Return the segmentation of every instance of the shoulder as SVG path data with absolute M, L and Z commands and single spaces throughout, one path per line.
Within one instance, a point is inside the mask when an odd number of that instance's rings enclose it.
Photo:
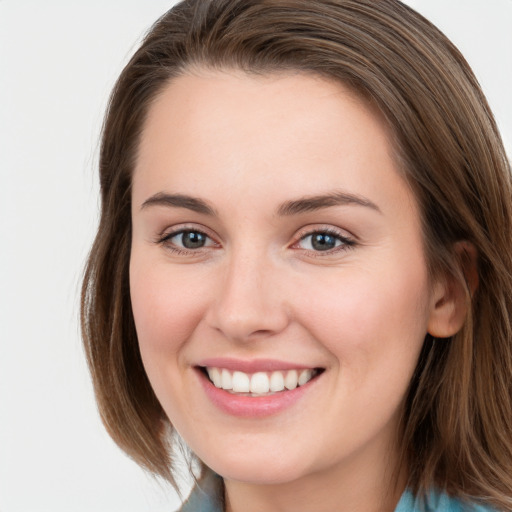
M 414 495 L 409 491 L 405 491 L 398 504 L 394 512 L 496 512 L 494 508 L 476 503 L 465 501 L 442 492 L 431 491 L 427 495 L 419 497 Z

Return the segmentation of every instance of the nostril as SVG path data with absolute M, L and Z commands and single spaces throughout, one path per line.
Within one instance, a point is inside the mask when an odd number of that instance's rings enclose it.
M 229 270 L 229 274 L 217 291 L 216 298 L 210 305 L 206 314 L 205 319 L 209 326 L 221 333 L 227 338 L 238 341 L 256 340 L 268 337 L 280 332 L 288 325 L 289 321 L 287 309 L 284 305 L 282 294 L 284 290 L 276 286 L 272 271 L 267 272 L 265 276 L 261 275 L 261 271 L 252 264 L 247 264 L 248 268 L 240 269 L 238 263 L 233 263 Z

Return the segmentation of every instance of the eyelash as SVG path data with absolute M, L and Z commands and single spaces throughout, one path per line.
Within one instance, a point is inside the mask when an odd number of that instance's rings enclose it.
M 156 242 L 159 244 L 163 245 L 172 252 L 178 255 L 195 255 L 199 253 L 199 252 L 206 247 L 202 247 L 195 249 L 189 249 L 182 247 L 177 246 L 169 241 L 178 235 L 182 235 L 186 233 L 193 233 L 201 235 L 207 239 L 212 240 L 214 239 L 201 229 L 183 227 L 159 237 Z
M 299 250 L 307 252 L 312 254 L 316 257 L 320 257 L 327 256 L 351 249 L 357 244 L 353 238 L 343 235 L 335 229 L 331 228 L 321 228 L 319 229 L 305 230 L 299 234 L 299 238 L 291 247 L 295 247 L 307 238 L 317 234 L 332 236 L 336 241 L 340 241 L 341 244 L 325 251 L 296 248 Z M 155 243 L 163 245 L 172 252 L 178 255 L 197 255 L 201 250 L 209 247 L 200 247 L 196 249 L 189 249 L 177 246 L 169 241 L 173 238 L 186 233 L 193 233 L 201 235 L 208 239 L 213 241 L 213 238 L 200 229 L 184 227 L 158 237 Z
M 322 228 L 318 229 L 306 230 L 300 233 L 298 241 L 293 244 L 293 246 L 297 246 L 302 241 L 317 234 L 328 235 L 341 242 L 340 246 L 335 246 L 334 248 L 323 251 L 318 251 L 306 249 L 299 249 L 312 254 L 315 257 L 325 257 L 342 252 L 346 251 L 352 248 L 356 245 L 356 241 L 352 238 L 342 234 L 337 230 L 333 228 Z

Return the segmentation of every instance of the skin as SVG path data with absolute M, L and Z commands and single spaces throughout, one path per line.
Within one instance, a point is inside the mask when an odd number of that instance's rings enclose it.
M 402 472 L 396 488 L 390 484 L 397 457 L 397 434 L 400 411 L 426 332 L 447 336 L 461 324 L 456 294 L 446 280 L 431 281 L 427 273 L 417 203 L 394 161 L 389 131 L 379 113 L 339 84 L 300 73 L 256 77 L 235 70 L 219 71 L 195 70 L 172 81 L 152 105 L 143 131 L 133 179 L 133 236 L 130 269 L 131 298 L 143 362 L 153 388 L 171 422 L 200 459 L 225 478 L 228 511 L 321 511 L 343 510 L 372 512 L 393 511 L 405 484 Z M 299 401 L 281 413 L 261 418 L 240 418 L 223 412 L 207 398 L 194 368 L 203 358 L 230 357 L 242 360 L 269 358 L 326 369 Z M 374 205 L 344 204 L 281 216 L 278 208 L 288 201 L 335 192 L 348 193 Z M 183 207 L 143 203 L 158 193 L 191 195 L 204 201 L 215 211 L 213 215 Z M 184 252 L 179 235 L 161 242 L 161 238 L 185 228 L 208 234 L 206 246 Z M 327 230 L 350 240 L 328 251 L 314 250 L 308 233 Z

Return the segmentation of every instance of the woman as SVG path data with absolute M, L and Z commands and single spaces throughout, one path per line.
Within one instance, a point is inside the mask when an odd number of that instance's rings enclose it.
M 102 418 L 114 440 L 142 466 L 174 483 L 171 436 L 177 430 L 201 463 L 203 476 L 183 510 L 377 510 L 510 510 L 512 506 L 512 338 L 510 320 L 512 293 L 511 172 L 492 114 L 466 62 L 449 41 L 425 19 L 396 0 L 211 0 L 180 2 L 157 22 L 116 83 L 105 122 L 100 162 L 102 216 L 83 284 L 82 311 L 83 334 Z

